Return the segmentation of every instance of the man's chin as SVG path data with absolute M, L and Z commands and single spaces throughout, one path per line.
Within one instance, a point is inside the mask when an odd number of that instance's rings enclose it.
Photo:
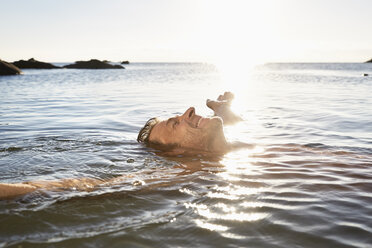
M 223 151 L 225 148 L 226 144 L 226 140 L 224 135 L 223 126 L 223 122 L 221 118 L 219 117 L 213 117 L 210 122 L 208 129 L 208 150 L 216 152 L 217 151 Z
M 209 124 L 207 128 L 215 129 L 219 129 L 223 130 L 223 120 L 219 117 L 215 116 L 210 119 L 210 123 L 207 124 Z

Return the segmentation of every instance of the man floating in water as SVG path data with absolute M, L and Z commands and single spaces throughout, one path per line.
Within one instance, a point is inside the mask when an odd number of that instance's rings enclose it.
M 223 124 L 232 124 L 242 120 L 242 119 L 233 113 L 230 108 L 231 102 L 234 97 L 231 92 L 225 92 L 224 95 L 220 95 L 216 101 L 207 99 L 207 106 L 214 111 L 214 116 L 206 118 L 196 114 L 195 108 L 191 107 L 185 111 L 184 115 L 172 117 L 166 120 L 160 120 L 156 118 L 151 118 L 140 131 L 137 140 L 139 142 L 158 147 L 163 150 L 165 150 L 180 154 L 187 152 L 204 152 L 223 153 L 229 150 L 230 146 L 226 141 L 223 130 Z
M 231 92 L 225 92 L 224 95 L 220 95 L 216 101 L 207 99 L 207 106 L 214 111 L 214 117 L 203 117 L 196 114 L 194 107 L 190 107 L 182 115 L 172 117 L 166 120 L 161 120 L 157 118 L 151 118 L 140 131 L 137 138 L 138 142 L 148 144 L 146 145 L 154 146 L 164 151 L 169 155 L 191 154 L 200 153 L 223 154 L 231 149 L 232 145 L 226 141 L 223 130 L 223 124 L 232 124 L 242 120 L 230 110 L 231 101 L 234 97 Z M 8 184 L 4 183 L 0 183 L 0 198 L 12 197 L 26 194 L 38 190 L 62 190 L 72 188 L 79 190 L 86 191 L 92 190 L 99 185 L 106 185 L 115 184 L 118 180 L 115 178 L 107 181 L 90 178 L 77 178 L 75 179 L 66 179 L 55 181 L 36 181 L 20 183 L 14 183 Z

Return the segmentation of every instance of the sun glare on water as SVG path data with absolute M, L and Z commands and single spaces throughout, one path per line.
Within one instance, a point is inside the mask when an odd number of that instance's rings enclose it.
M 216 65 L 221 76 L 222 88 L 235 94 L 235 98 L 231 107 L 236 114 L 244 114 L 243 119 L 248 118 L 250 127 L 254 129 L 256 121 L 255 111 L 246 111 L 261 103 L 260 95 L 265 88 L 252 80 L 255 65 L 265 63 L 270 54 L 270 43 L 273 41 L 269 23 L 273 21 L 269 6 L 274 1 L 202 1 L 205 15 L 203 21 L 205 26 L 204 30 L 208 32 L 208 37 L 203 42 L 205 50 L 210 54 L 213 61 Z M 263 188 L 259 187 L 248 187 L 239 183 L 244 174 L 249 177 L 258 173 L 254 165 L 255 155 L 263 152 L 263 147 L 255 146 L 250 149 L 243 149 L 226 154 L 221 162 L 226 170 L 218 175 L 230 184 L 225 187 L 216 186 L 207 196 L 211 199 L 223 199 L 223 201 L 236 201 L 249 195 L 253 200 Z M 223 234 L 229 234 L 228 226 L 220 225 L 221 221 L 255 222 L 268 217 L 268 213 L 258 212 L 253 208 L 244 213 L 240 210 L 243 206 L 229 207 L 221 203 L 212 206 L 197 204 L 186 206 L 194 209 L 199 214 L 200 219 L 196 221 L 197 225 L 206 229 L 219 231 Z M 243 133 L 247 130 L 245 121 L 230 127 L 225 128 L 225 134 L 228 140 L 234 142 L 244 139 L 254 143 L 253 137 L 248 137 L 251 133 Z M 254 201 L 248 203 L 253 205 L 258 203 Z
M 218 87 L 225 91 L 234 92 L 235 98 L 231 107 L 233 111 L 239 115 L 244 115 L 243 119 L 249 120 L 250 131 L 247 132 L 247 122 L 242 122 L 230 127 L 225 127 L 225 135 L 229 142 L 242 141 L 247 141 L 253 144 L 257 142 L 251 137 L 253 131 L 259 124 L 254 110 L 256 105 L 262 103 L 260 96 L 266 89 L 252 79 L 255 66 L 265 63 L 271 52 L 270 48 L 273 32 L 269 28 L 274 16 L 271 11 L 274 1 L 236 1 L 200 1 L 200 6 L 203 10 L 200 27 L 200 37 L 205 38 L 200 40 L 201 51 L 207 53 L 217 68 L 221 78 L 221 83 Z M 259 169 L 255 165 L 258 155 L 264 152 L 264 148 L 258 145 L 252 145 L 252 148 L 242 149 L 226 154 L 220 163 L 224 165 L 224 171 L 218 174 L 228 184 L 224 186 L 216 186 L 205 196 L 217 203 L 211 206 L 195 203 L 189 203 L 184 206 L 194 210 L 199 217 L 195 222 L 199 227 L 219 232 L 223 235 L 230 235 L 228 226 L 222 224 L 227 221 L 244 222 L 249 223 L 259 221 L 269 217 L 268 213 L 258 211 L 254 208 L 248 207 L 258 205 L 255 199 L 264 188 L 260 183 L 252 182 L 252 187 L 239 183 L 244 177 L 249 178 L 259 173 Z M 224 202 L 235 202 L 248 197 L 253 201 L 245 201 L 244 206 L 239 204 L 233 207 Z
M 212 205 L 208 205 L 199 203 L 186 203 L 184 207 L 193 209 L 198 216 L 195 222 L 199 227 L 213 231 L 218 231 L 222 235 L 230 235 L 230 228 L 223 224 L 228 221 L 250 223 L 260 221 L 271 216 L 269 213 L 258 211 L 256 207 L 261 204 L 255 200 L 260 193 L 266 189 L 259 183 L 252 182 L 252 187 L 245 184 L 239 184 L 243 177 L 248 178 L 259 173 L 253 164 L 255 160 L 254 155 L 263 152 L 262 147 L 241 150 L 227 154 L 221 163 L 225 165 L 225 171 L 218 174 L 226 182 L 230 182 L 226 185 L 217 185 L 210 190 L 206 196 L 211 201 L 216 203 Z M 226 204 L 226 202 L 238 202 L 245 198 L 245 202 L 234 204 Z

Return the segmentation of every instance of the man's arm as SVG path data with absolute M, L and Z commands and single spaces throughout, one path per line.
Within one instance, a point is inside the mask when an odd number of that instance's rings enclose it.
M 0 199 L 4 198 L 8 198 L 22 195 L 33 192 L 34 191 L 38 189 L 39 188 L 35 186 L 22 183 L 8 184 L 4 183 L 0 183 Z
M 35 181 L 20 183 L 0 183 L 0 199 L 5 198 L 10 198 L 27 194 L 41 189 L 48 190 L 55 190 L 59 191 L 63 190 L 72 189 L 83 191 L 89 191 L 94 189 L 98 185 L 102 184 L 109 183 L 102 180 L 91 178 L 68 178 L 70 179 L 54 180 L 43 180 Z

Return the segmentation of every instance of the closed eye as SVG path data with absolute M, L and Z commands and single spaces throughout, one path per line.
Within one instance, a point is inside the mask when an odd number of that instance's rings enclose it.
M 177 121 L 174 121 L 172 125 L 174 129 L 179 123 L 178 119 Z
M 166 123 L 167 127 L 168 125 L 173 128 L 174 128 L 179 124 L 179 120 L 176 118 L 170 118 Z

